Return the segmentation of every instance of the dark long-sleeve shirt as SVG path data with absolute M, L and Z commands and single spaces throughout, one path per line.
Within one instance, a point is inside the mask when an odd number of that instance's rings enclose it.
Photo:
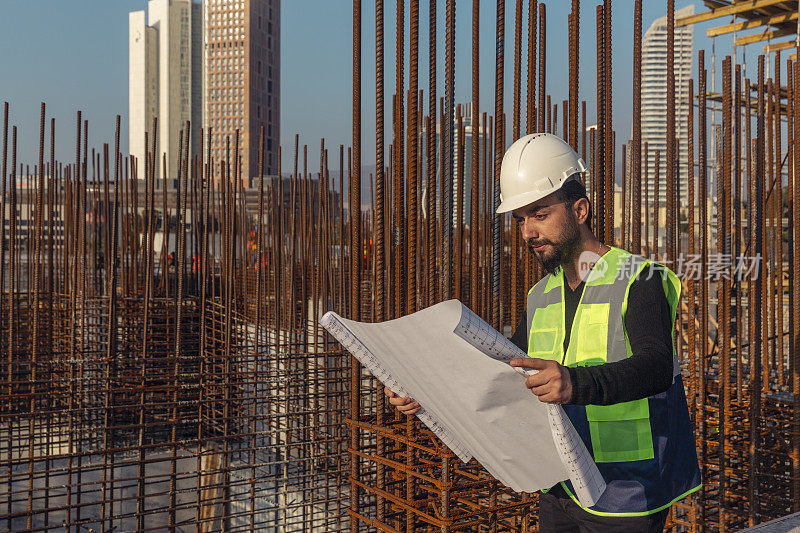
M 666 391 L 672 383 L 673 364 L 671 331 L 672 327 L 670 308 L 662 287 L 660 273 L 652 271 L 652 266 L 644 269 L 630 287 L 627 310 L 625 316 L 625 327 L 633 354 L 625 360 L 594 366 L 568 368 L 572 386 L 572 397 L 570 403 L 580 405 L 607 405 L 644 398 Z M 565 327 L 564 354 L 567 350 L 571 327 L 584 287 L 583 281 L 574 291 L 565 283 Z M 518 347 L 527 352 L 528 344 L 527 317 L 524 313 L 511 339 Z

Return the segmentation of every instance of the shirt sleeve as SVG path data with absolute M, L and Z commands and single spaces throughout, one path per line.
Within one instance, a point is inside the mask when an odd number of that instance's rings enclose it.
M 662 286 L 661 275 L 650 266 L 642 271 L 630 288 L 625 319 L 625 326 L 633 355 L 624 360 L 595 366 L 568 368 L 572 385 L 572 397 L 569 403 L 580 405 L 607 405 L 640 399 L 664 392 L 671 386 L 673 374 L 672 321 L 670 308 Z
M 527 354 L 528 350 L 527 311 L 524 310 L 513 334 L 509 340 Z

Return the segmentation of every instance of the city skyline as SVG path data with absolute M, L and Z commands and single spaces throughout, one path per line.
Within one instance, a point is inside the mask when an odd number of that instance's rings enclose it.
M 280 126 L 280 2 L 276 0 L 205 0 L 204 51 L 206 69 L 204 89 L 204 125 L 212 134 L 210 157 L 216 161 L 226 160 L 228 150 L 232 159 L 235 146 L 237 129 L 239 133 L 240 174 L 244 185 L 249 186 L 254 178 L 259 175 L 259 147 L 262 125 L 264 129 L 264 150 L 263 173 L 268 176 L 277 173 L 277 149 Z
M 161 153 L 165 155 L 167 174 L 172 189 L 176 188 L 178 169 L 177 140 L 187 121 L 191 123 L 191 151 L 196 154 L 200 149 L 200 132 L 203 122 L 201 101 L 203 89 L 202 28 L 202 5 L 192 0 L 150 0 L 146 10 L 131 12 L 129 18 L 129 152 L 138 160 L 138 179 L 145 179 L 145 131 L 152 135 L 153 118 L 158 117 L 158 160 L 155 166 L 155 176 L 160 188 L 163 167 Z M 153 149 L 151 136 L 148 148 Z
M 54 33 L 49 40 L 29 44 L 21 54 L 8 54 L 0 60 L 0 68 L 17 74 L 0 80 L 0 97 L 13 105 L 12 121 L 19 125 L 20 161 L 35 162 L 36 150 L 26 151 L 37 142 L 38 124 L 39 102 L 47 101 L 49 115 L 57 118 L 56 130 L 65 132 L 74 130 L 75 113 L 79 108 L 94 127 L 89 130 L 89 145 L 101 147 L 105 131 L 112 128 L 115 114 L 122 115 L 123 131 L 127 129 L 128 12 L 147 7 L 143 0 L 121 0 L 111 3 L 91 0 L 85 6 L 98 16 L 85 18 L 87 11 L 50 0 L 42 0 L 47 9 L 37 10 L 34 18 L 28 3 L 10 4 L 5 8 L 9 16 L 0 22 L 2 40 L 24 41 L 27 34 L 40 31 L 42 25 L 63 28 L 81 24 L 82 32 Z M 310 1 L 283 3 L 281 16 L 282 86 L 280 143 L 284 149 L 282 161 L 283 171 L 291 171 L 294 135 L 299 132 L 301 144 L 309 144 L 309 160 L 318 160 L 319 139 L 325 137 L 327 147 L 351 144 L 351 53 L 350 14 L 330 2 Z M 614 69 L 614 129 L 629 133 L 630 113 L 632 36 L 629 24 L 615 24 Z M 570 6 L 551 2 L 548 9 L 547 91 L 557 97 L 567 93 L 566 45 L 566 35 L 560 35 Z M 481 3 L 480 80 L 482 112 L 493 112 L 494 90 L 495 9 L 488 2 Z M 457 4 L 455 101 L 466 102 L 470 100 L 469 27 L 461 22 L 469 19 L 469 5 Z M 362 93 L 367 94 L 374 89 L 374 12 L 371 5 L 363 7 L 362 68 Z M 375 161 L 374 107 L 362 102 L 362 161 L 366 167 Z M 580 61 L 580 98 L 586 100 L 588 117 L 595 114 L 594 95 L 583 88 L 592 86 L 596 73 L 594 54 L 583 54 Z M 581 47 L 589 50 L 594 48 L 594 11 L 581 10 Z M 385 50 L 394 49 L 394 6 L 387 6 Z M 644 26 L 664 13 L 664 4 L 644 3 Z M 507 6 L 505 51 L 513 50 L 513 7 Z M 615 2 L 612 8 L 615 22 L 630 18 L 631 3 Z M 701 23 L 695 38 L 696 48 L 712 49 Z M 394 59 L 386 56 L 386 87 L 393 86 Z M 64 143 L 56 146 L 57 159 L 70 160 L 72 149 Z M 444 10 L 440 8 L 438 46 L 444 50 Z M 754 46 L 739 46 L 736 55 L 752 57 L 757 51 Z M 420 72 L 427 71 L 427 51 L 424 42 L 420 50 Z M 732 36 L 716 37 L 717 48 L 729 46 Z M 511 86 L 505 87 L 505 108 L 512 109 Z M 513 72 L 513 54 L 506 53 L 506 72 Z M 437 66 L 439 83 L 444 79 L 444 61 L 440 59 Z M 128 153 L 128 138 L 124 135 L 120 149 Z M 420 17 L 427 19 L 427 3 L 422 3 Z M 391 110 L 391 95 L 387 89 L 385 109 Z M 678 8 L 695 2 L 677 0 Z M 721 68 L 717 67 L 718 83 L 721 87 Z M 319 93 L 320 83 L 326 90 Z
M 667 97 L 667 17 L 662 17 L 655 20 L 643 35 L 642 64 L 642 124 L 642 176 L 648 176 L 647 201 L 652 201 L 654 195 L 655 165 L 657 152 L 660 156 L 659 183 L 659 200 L 662 204 L 666 202 L 666 167 Z M 687 97 L 694 55 L 693 42 L 693 25 L 676 28 L 674 34 L 675 51 L 674 60 L 675 84 L 675 133 L 677 140 L 679 168 L 677 170 L 680 181 L 684 184 L 688 178 L 688 147 L 685 141 L 688 129 L 689 101 Z M 694 13 L 694 6 L 688 6 L 676 11 L 675 18 L 685 17 Z M 681 187 L 679 200 L 681 205 L 686 205 L 687 188 Z M 646 159 L 644 150 L 645 142 L 648 146 Z M 645 175 L 645 169 L 649 170 Z
M 191 153 L 197 154 L 207 146 L 212 160 L 219 162 L 238 153 L 239 157 L 229 172 L 241 177 L 244 185 L 248 187 L 261 170 L 259 148 L 262 126 L 264 133 L 264 150 L 263 172 L 268 175 L 277 173 L 277 150 L 280 125 L 280 2 L 272 0 L 149 0 L 147 11 L 136 11 L 129 14 L 129 148 L 139 163 L 139 179 L 144 179 L 145 133 L 152 135 L 153 120 L 158 116 L 158 139 L 156 177 L 160 187 L 161 167 L 165 165 L 173 190 L 177 185 L 178 165 L 177 142 L 187 121 L 191 122 Z

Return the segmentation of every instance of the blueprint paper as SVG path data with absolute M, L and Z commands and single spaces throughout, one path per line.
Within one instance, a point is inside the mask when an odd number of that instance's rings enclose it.
M 526 355 L 457 300 L 449 300 L 402 318 L 381 323 L 364 323 L 347 320 L 332 312 L 325 313 L 320 323 L 377 378 L 398 395 L 413 397 L 423 408 L 416 414 L 463 462 L 475 457 L 495 478 L 516 491 L 530 492 L 548 488 L 560 481 L 570 479 L 583 506 L 593 505 L 606 487 L 588 452 L 560 406 L 540 402 L 524 385 L 525 373 L 508 365 L 509 360 Z

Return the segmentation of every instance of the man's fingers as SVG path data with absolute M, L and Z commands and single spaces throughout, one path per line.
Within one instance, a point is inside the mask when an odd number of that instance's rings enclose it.
M 544 384 L 544 385 L 533 387 L 530 389 L 532 393 L 539 397 L 540 397 L 549 393 L 552 389 L 548 384 Z
M 413 414 L 419 411 L 421 407 L 417 402 L 413 401 L 409 403 L 398 407 L 397 406 L 398 411 L 404 414 Z
M 407 405 L 415 400 L 411 399 L 413 398 L 405 397 L 398 397 L 394 397 L 389 399 L 390 404 L 397 407 Z
M 527 388 L 539 387 L 548 383 L 551 381 L 552 377 L 549 373 L 543 372 L 539 372 L 526 378 L 526 382 L 525 383 Z
M 385 386 L 384 388 L 384 392 L 388 399 L 390 404 L 398 409 L 402 414 L 411 415 L 417 413 L 421 408 L 420 404 L 410 397 L 401 397 Z
M 560 395 L 552 392 L 538 397 L 539 400 L 544 403 L 557 403 L 559 404 L 563 402 Z
M 552 362 L 543 359 L 537 358 L 517 358 L 511 360 L 509 364 L 515 367 L 520 367 L 541 370 L 547 367 Z

